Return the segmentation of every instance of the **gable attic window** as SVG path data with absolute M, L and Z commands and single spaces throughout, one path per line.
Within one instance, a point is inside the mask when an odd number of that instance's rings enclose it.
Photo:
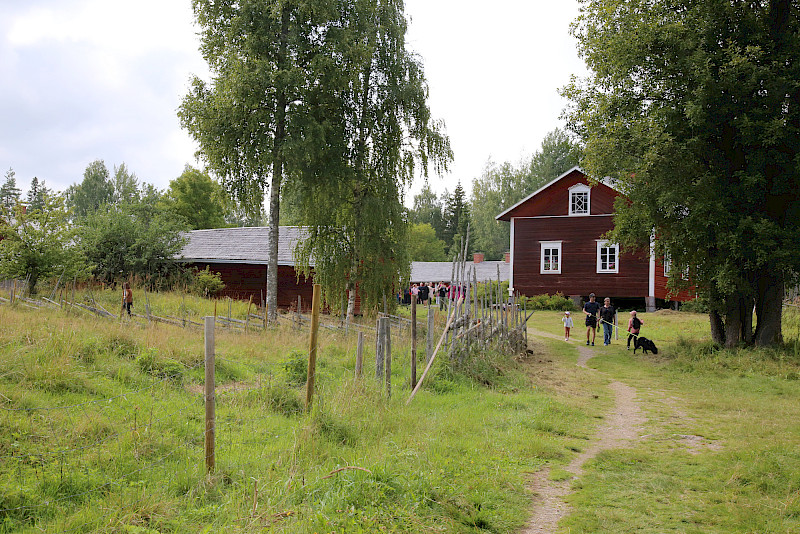
M 561 274 L 561 241 L 541 241 L 540 268 L 540 274 Z
M 569 215 L 590 215 L 590 188 L 585 184 L 580 183 L 573 186 L 569 189 Z
M 597 240 L 597 273 L 619 273 L 619 268 L 618 262 L 619 256 L 619 244 L 610 244 L 604 241 Z

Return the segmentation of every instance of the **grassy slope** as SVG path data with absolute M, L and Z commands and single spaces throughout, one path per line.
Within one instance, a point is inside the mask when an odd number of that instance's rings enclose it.
M 425 390 L 406 408 L 409 351 L 400 340 L 394 339 L 394 396 L 388 400 L 373 381 L 374 365 L 365 364 L 366 379 L 354 381 L 354 339 L 323 332 L 316 403 L 311 415 L 297 413 L 304 374 L 303 355 L 308 336 L 286 329 L 247 335 L 217 331 L 217 471 L 210 478 L 203 474 L 202 333 L 198 330 L 113 323 L 59 312 L 38 312 L 0 305 L 0 481 L 0 531 L 139 532 L 203 531 L 352 532 L 514 532 L 524 523 L 531 501 L 524 489 L 526 475 L 546 463 L 563 464 L 584 447 L 610 402 L 603 377 L 575 367 L 575 345 L 554 341 L 536 341 L 534 354 L 521 364 L 501 362 L 502 375 L 491 375 L 495 388 L 478 387 L 438 365 Z M 800 473 L 797 352 L 710 352 L 710 346 L 684 344 L 679 338 L 702 339 L 707 329 L 703 316 L 668 313 L 645 315 L 643 334 L 657 340 L 662 352 L 656 357 L 633 357 L 616 343 L 591 362 L 606 374 L 636 387 L 650 420 L 648 435 L 636 450 L 608 451 L 591 462 L 571 499 L 575 513 L 561 524 L 564 532 L 792 532 L 798 530 Z M 155 314 L 180 316 L 184 306 L 194 319 L 214 311 L 205 301 L 157 295 L 148 297 Z M 560 334 L 560 314 L 537 311 L 531 325 Z M 114 312 L 115 294 L 94 295 Z M 785 327 L 792 334 L 800 322 L 793 318 Z M 244 316 L 246 306 L 234 305 L 234 315 Z M 369 341 L 365 362 L 374 360 Z M 346 465 L 370 470 L 348 469 L 328 475 Z
M 114 322 L 57 312 L 0 306 L 0 474 L 0 531 L 59 532 L 251 531 L 266 528 L 289 532 L 372 532 L 377 531 L 510 532 L 524 524 L 530 501 L 524 489 L 526 474 L 548 461 L 563 462 L 584 445 L 594 423 L 582 405 L 591 395 L 562 399 L 530 386 L 520 364 L 501 361 L 502 375 L 493 374 L 494 388 L 477 387 L 438 365 L 424 391 L 406 408 L 409 349 L 395 338 L 394 394 L 390 400 L 376 386 L 369 341 L 363 381 L 353 380 L 355 342 L 323 331 L 319 361 L 318 392 L 311 415 L 297 414 L 305 369 L 303 353 L 308 336 L 286 329 L 248 335 L 217 331 L 217 470 L 210 478 L 203 474 L 202 331 Z M 161 315 L 171 315 L 157 307 L 179 310 L 183 300 L 150 295 L 150 305 Z M 209 312 L 207 303 L 185 302 L 195 318 Z M 95 295 L 111 311 L 113 294 Z M 353 465 L 370 471 L 348 469 L 326 477 L 336 469 Z

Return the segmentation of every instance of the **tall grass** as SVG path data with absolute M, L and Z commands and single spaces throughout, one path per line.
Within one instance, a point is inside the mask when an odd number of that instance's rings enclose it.
M 301 406 L 308 336 L 287 326 L 257 332 L 217 330 L 217 368 L 216 471 L 208 477 L 203 470 L 203 331 L 137 322 L 100 320 L 77 311 L 39 310 L 2 305 L 0 315 L 0 532 L 162 532 L 209 531 L 241 532 L 272 528 L 289 532 L 509 532 L 522 526 L 530 502 L 524 488 L 526 474 L 548 461 L 564 462 L 585 444 L 591 416 L 530 386 L 519 363 L 509 356 L 487 355 L 471 369 L 455 369 L 444 356 L 434 369 L 428 386 L 407 408 L 410 351 L 406 339 L 394 338 L 393 393 L 391 399 L 374 379 L 374 352 L 368 341 L 364 378 L 354 378 L 356 336 L 322 330 L 315 401 L 309 414 Z M 199 317 L 213 312 L 213 302 L 186 297 L 154 294 L 147 297 L 152 309 L 186 309 Z M 117 301 L 113 294 L 96 292 L 94 299 L 108 308 Z M 232 303 L 233 314 L 246 314 L 246 304 Z

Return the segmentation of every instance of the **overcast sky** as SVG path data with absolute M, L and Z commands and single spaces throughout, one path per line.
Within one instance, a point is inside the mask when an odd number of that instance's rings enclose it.
M 207 69 L 199 53 L 190 0 L 0 0 L 0 176 L 13 167 L 19 187 L 25 191 L 34 175 L 57 191 L 81 180 L 87 164 L 102 158 L 110 169 L 123 162 L 141 179 L 163 189 L 189 164 L 200 165 L 194 160 L 195 144 L 179 124 L 176 111 L 192 73 L 207 77 Z M 459 179 L 469 193 L 472 180 L 481 174 L 488 160 L 518 162 L 538 149 L 545 134 L 562 125 L 559 116 L 565 104 L 556 91 L 574 74 L 582 75 L 585 71 L 568 28 L 578 13 L 578 0 L 406 0 L 406 11 L 410 20 L 409 47 L 422 57 L 430 88 L 430 105 L 434 116 L 445 121 L 456 157 L 450 174 L 443 177 L 430 176 L 431 185 L 437 192 L 452 191 Z M 422 184 L 418 182 L 409 193 L 407 203 Z

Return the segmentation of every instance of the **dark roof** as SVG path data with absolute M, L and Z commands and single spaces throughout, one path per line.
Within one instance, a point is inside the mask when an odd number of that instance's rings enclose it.
M 196 230 L 185 233 L 188 241 L 176 259 L 184 262 L 261 264 L 266 265 L 268 260 L 269 227 L 238 227 L 201 230 Z M 294 226 L 280 226 L 279 231 L 278 256 L 278 265 L 295 266 L 294 249 L 299 242 L 307 238 L 308 232 L 305 228 Z M 411 282 L 430 282 L 451 281 L 452 262 L 411 262 Z M 510 264 L 500 261 L 485 261 L 480 263 L 466 262 L 466 272 L 471 274 L 474 265 L 479 282 L 497 279 L 497 267 L 500 267 L 500 281 L 509 281 Z
M 186 235 L 189 240 L 178 256 L 179 261 L 190 262 L 268 264 L 269 227 L 238 227 L 189 231 Z M 278 265 L 294 265 L 294 251 L 297 243 L 305 239 L 308 234 L 304 228 L 293 226 L 280 226 L 279 231 L 278 256 Z
M 451 282 L 453 271 L 452 262 L 412 262 L 411 267 L 411 283 L 430 282 L 440 282 L 442 281 Z M 469 273 L 470 280 L 472 280 L 472 270 L 476 268 L 476 273 L 478 282 L 484 282 L 489 280 L 496 281 L 498 276 L 497 272 L 498 266 L 500 270 L 500 281 L 509 281 L 510 264 L 503 261 L 484 261 L 479 263 L 467 262 L 465 273 Z

